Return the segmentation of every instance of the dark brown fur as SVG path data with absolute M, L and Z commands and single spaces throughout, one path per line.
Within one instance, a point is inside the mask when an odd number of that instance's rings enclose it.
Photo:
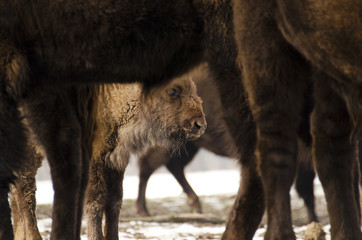
M 268 217 L 268 228 L 264 239 L 271 240 L 286 240 L 295 239 L 291 221 L 289 190 L 296 174 L 297 135 L 307 82 L 313 81 L 314 87 L 315 106 L 311 122 L 313 141 L 313 156 L 315 165 L 326 195 L 331 226 L 331 236 L 333 240 L 362 240 L 359 192 L 359 175 L 356 149 L 361 120 L 362 60 L 362 29 L 361 18 L 362 6 L 360 1 L 337 1 L 327 2 L 323 1 L 263 0 L 252 1 L 244 0 L 234 0 L 235 29 L 241 62 L 243 69 L 244 82 L 249 98 L 250 104 L 257 128 L 257 145 L 256 154 L 265 192 L 265 200 Z M 250 216 L 262 215 L 262 212 L 255 208 Z M 250 235 L 238 239 L 252 239 Z M 260 221 L 255 221 L 254 229 Z
M 144 82 L 148 87 L 168 80 L 172 77 L 185 72 L 203 60 L 207 61 L 215 77 L 222 101 L 224 116 L 241 155 L 250 156 L 249 142 L 253 143 L 255 134 L 252 123 L 241 81 L 241 75 L 236 63 L 237 54 L 232 23 L 233 17 L 230 0 L 211 1 L 187 0 L 170 1 L 166 0 L 152 1 L 89 1 L 83 0 L 47 1 L 35 0 L 29 1 L 19 0 L 13 1 L 5 0 L 0 3 L 0 62 L 0 123 L 2 154 L 0 162 L 0 238 L 5 239 L 12 239 L 12 235 L 7 195 L 9 182 L 14 178 L 13 171 L 19 169 L 27 160 L 29 154 L 26 150 L 28 133 L 21 120 L 17 107 L 21 99 L 29 103 L 40 101 L 43 94 L 65 88 L 69 85 L 76 85 L 84 83 L 125 82 L 137 81 Z M 81 130 L 79 122 L 73 121 L 74 115 L 65 118 L 64 125 L 59 125 L 33 121 L 30 129 L 43 146 L 50 162 L 55 193 L 52 234 L 52 239 L 79 239 L 81 207 L 84 190 L 88 168 L 87 163 L 81 155 Z M 68 105 L 61 102 L 49 109 L 46 102 L 45 107 L 40 104 L 31 108 L 29 117 L 36 119 L 37 115 L 46 115 L 55 122 L 69 111 Z M 250 193 L 253 205 L 260 206 L 264 198 L 253 195 L 261 189 L 261 180 L 254 180 L 255 173 L 252 169 L 253 174 L 244 178 L 248 182 L 255 182 Z M 246 171 L 255 163 L 248 157 L 244 157 L 243 162 Z M 63 189 L 73 189 L 67 197 Z M 248 129 L 245 133 L 242 128 Z
M 14 230 L 14 238 L 17 240 L 41 240 L 42 238 L 40 234 L 37 226 L 36 209 L 36 200 L 35 195 L 36 187 L 35 176 L 38 169 L 41 165 L 43 158 L 34 148 L 33 152 L 34 154 L 32 160 L 32 164 L 27 168 L 22 169 L 21 171 L 17 172 L 17 178 L 14 182 L 14 185 L 11 186 L 11 191 L 10 200 L 13 220 Z
M 12 235 L 7 195 L 9 182 L 14 178 L 13 172 L 23 166 L 30 154 L 26 150 L 28 131 L 21 122 L 21 118 L 17 108 L 22 99 L 31 105 L 28 117 L 34 119 L 43 114 L 55 121 L 69 111 L 67 104 L 61 103 L 56 104 L 56 108 L 46 109 L 52 104 L 32 104 L 32 102 L 41 102 L 42 94 L 70 85 L 86 83 L 140 81 L 149 86 L 161 83 L 188 70 L 202 60 L 207 60 L 220 78 L 220 82 L 228 96 L 235 102 L 241 91 L 240 73 L 235 64 L 236 50 L 233 37 L 231 5 L 228 1 L 213 2 L 195 1 L 134 1 L 130 2 L 120 1 L 40 1 L 6 0 L 1 2 L 0 31 L 0 99 L 1 105 L 0 120 L 2 154 L 0 176 L 0 238 L 5 239 L 13 239 Z M 30 130 L 43 146 L 50 163 L 55 192 L 52 233 L 53 239 L 79 239 L 80 212 L 77 205 L 82 205 L 83 193 L 88 169 L 87 163 L 82 160 L 80 147 L 81 133 L 79 123 L 73 120 L 75 116 L 68 116 L 61 126 L 48 123 L 32 121 Z M 63 189 L 73 189 L 68 195 L 72 197 L 65 196 Z M 239 117 L 232 115 L 233 122 L 238 122 Z M 234 86 L 231 94 L 228 86 Z M 68 167 L 59 167 L 60 162 Z M 72 148 L 65 144 L 68 140 Z M 236 103 L 235 111 L 240 108 Z M 49 139 L 58 139 L 55 143 Z

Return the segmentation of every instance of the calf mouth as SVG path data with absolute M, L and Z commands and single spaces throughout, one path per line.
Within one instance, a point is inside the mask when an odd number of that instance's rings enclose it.
M 191 133 L 187 133 L 186 136 L 186 140 L 189 141 L 197 140 L 202 134 L 201 132 L 201 134 Z
M 201 124 L 197 122 L 195 122 L 194 126 L 190 128 L 183 128 L 186 134 L 186 140 L 195 140 L 199 138 L 205 132 L 207 124 L 204 122 Z
M 195 140 L 199 138 L 205 131 L 207 127 L 206 119 L 205 119 L 204 115 L 189 119 L 191 120 L 185 120 L 183 124 L 183 130 L 186 134 L 186 140 Z
M 184 144 L 188 141 L 198 140 L 197 139 L 206 131 L 203 129 L 194 130 L 190 129 L 186 129 L 181 127 L 176 131 L 172 131 L 169 137 L 170 142 L 173 147 L 180 146 L 184 146 Z

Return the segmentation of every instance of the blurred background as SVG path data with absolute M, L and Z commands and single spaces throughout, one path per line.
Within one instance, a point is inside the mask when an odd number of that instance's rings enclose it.
M 234 159 L 219 156 L 207 150 L 201 149 L 190 163 L 185 170 L 187 172 L 195 172 L 217 170 L 224 170 L 229 169 L 240 170 L 236 160 Z M 50 180 L 50 173 L 49 166 L 47 161 L 43 161 L 43 165 L 38 171 L 37 180 Z M 126 170 L 126 176 L 131 176 L 138 175 L 138 165 L 136 156 L 132 156 L 129 164 Z M 168 173 L 168 170 L 163 166 L 156 171 L 155 174 L 160 173 Z

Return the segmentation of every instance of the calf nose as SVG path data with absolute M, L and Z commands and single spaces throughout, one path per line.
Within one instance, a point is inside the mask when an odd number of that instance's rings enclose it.
M 206 120 L 204 116 L 200 116 L 202 117 L 197 117 L 190 120 L 190 129 L 188 130 L 191 139 L 196 139 L 202 135 L 205 131 L 207 126 Z
M 199 134 L 203 134 L 207 126 L 207 124 L 205 120 L 206 119 L 199 119 L 195 120 L 193 125 L 194 125 L 195 130 L 200 131 L 202 132 Z

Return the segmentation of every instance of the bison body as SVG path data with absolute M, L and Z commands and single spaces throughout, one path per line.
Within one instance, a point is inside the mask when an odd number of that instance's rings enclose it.
M 315 104 L 311 121 L 311 129 L 313 137 L 313 153 L 314 163 L 325 192 L 331 224 L 331 236 L 333 240 L 346 239 L 362 239 L 359 188 L 359 171 L 356 150 L 361 128 L 362 46 L 361 1 L 336 1 L 328 3 L 321 1 L 258 1 L 234 0 L 235 30 L 244 79 L 244 85 L 248 94 L 250 105 L 257 128 L 257 144 L 256 153 L 265 191 L 265 199 L 268 217 L 268 229 L 264 239 L 295 239 L 291 221 L 289 190 L 296 174 L 297 139 L 296 139 L 307 84 L 313 83 Z

